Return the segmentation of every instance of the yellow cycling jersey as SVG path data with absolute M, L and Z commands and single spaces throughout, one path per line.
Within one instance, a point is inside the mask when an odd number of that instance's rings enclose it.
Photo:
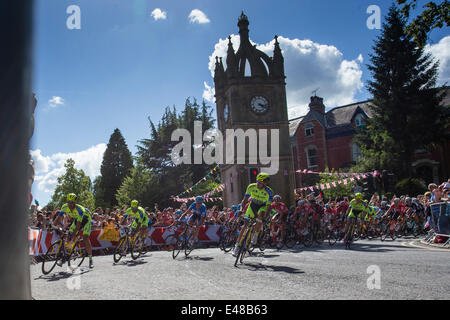
M 260 205 L 271 204 L 273 200 L 273 193 L 272 189 L 266 186 L 265 186 L 261 189 L 257 188 L 257 183 L 253 183 L 255 184 L 250 184 L 247 189 L 245 195 L 246 197 L 250 197 L 252 198 L 252 202 L 258 205 Z
M 70 210 L 68 204 L 64 204 L 61 208 L 61 210 L 59 214 L 59 216 L 63 216 L 63 214 L 67 214 L 78 221 L 82 221 L 84 217 L 88 217 L 86 218 L 91 219 L 91 216 L 89 211 L 80 205 L 76 204 L 73 210 Z

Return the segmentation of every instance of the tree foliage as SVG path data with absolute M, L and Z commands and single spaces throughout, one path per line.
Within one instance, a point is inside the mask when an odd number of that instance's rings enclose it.
M 448 130 L 448 119 L 446 120 L 445 110 L 439 105 L 444 96 L 444 88 L 436 88 L 436 81 L 438 74 L 438 62 L 435 62 L 430 54 L 425 54 L 423 48 L 417 46 L 411 36 L 405 33 L 406 22 L 397 9 L 393 4 L 383 25 L 382 35 L 377 38 L 373 47 L 374 53 L 370 55 L 372 63 L 368 67 L 372 74 L 373 80 L 368 82 L 368 90 L 373 96 L 371 107 L 372 117 L 366 120 L 366 128 L 358 129 L 357 142 L 363 154 L 363 158 L 359 164 L 361 170 L 385 169 L 395 173 L 401 178 L 411 176 L 411 162 L 416 149 L 442 142 L 445 138 Z
M 156 203 L 163 206 L 174 205 L 170 197 L 177 195 L 189 188 L 206 176 L 213 167 L 205 164 L 197 165 L 193 165 L 184 164 L 177 166 L 173 163 L 171 155 L 173 148 L 180 142 L 176 141 L 171 141 L 173 132 L 178 129 L 184 129 L 188 131 L 192 137 L 191 146 L 191 154 L 194 155 L 194 121 L 202 121 L 202 138 L 204 132 L 212 128 L 215 120 L 212 116 L 212 107 L 208 106 L 204 101 L 199 105 L 196 100 L 188 98 L 185 103 L 184 109 L 178 114 L 175 107 L 171 108 L 167 107 L 159 123 L 157 125 L 149 118 L 150 134 L 150 138 L 143 139 L 138 142 L 137 163 L 142 167 L 148 170 L 151 177 L 151 182 L 144 197 L 146 203 L 150 206 Z M 201 145 L 200 148 L 205 148 L 205 145 Z
M 423 11 L 406 27 L 406 32 L 414 38 L 417 45 L 423 47 L 426 43 L 428 35 L 434 28 L 442 28 L 445 26 L 450 27 L 450 2 L 446 0 L 439 2 L 435 1 L 429 1 L 422 7 Z M 407 20 L 411 15 L 411 11 L 415 11 L 417 4 L 417 0 L 397 0 L 397 4 L 402 5 L 401 12 Z
M 81 205 L 93 209 L 95 205 L 95 201 L 92 192 L 92 186 L 90 178 L 86 176 L 83 170 L 79 170 L 75 168 L 75 161 L 72 159 L 68 159 L 64 165 L 66 170 L 64 174 L 57 178 L 57 185 L 48 207 L 54 209 L 62 206 L 66 202 L 66 198 L 69 193 L 74 193 L 78 196 L 77 202 Z
M 130 171 L 133 167 L 133 160 L 132 155 L 128 148 L 124 138 L 119 129 L 115 129 L 111 136 L 103 157 L 103 161 L 101 167 L 101 177 L 98 185 L 96 185 L 96 202 L 109 206 L 114 206 L 118 204 L 115 196 L 123 181 L 130 173 Z

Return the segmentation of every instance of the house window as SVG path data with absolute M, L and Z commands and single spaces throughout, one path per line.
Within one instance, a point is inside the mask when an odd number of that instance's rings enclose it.
M 310 146 L 312 147 L 309 147 L 305 150 L 306 152 L 308 168 L 313 168 L 318 166 L 318 155 L 317 148 L 314 146 Z
M 363 127 L 365 126 L 364 117 L 362 114 L 358 114 L 355 118 L 355 123 L 357 127 Z
M 310 124 L 305 127 L 305 135 L 306 137 L 310 137 L 314 136 L 314 126 L 311 124 Z
M 352 146 L 352 160 L 353 162 L 357 162 L 361 157 L 362 159 L 362 154 L 359 148 L 356 143 L 353 143 Z

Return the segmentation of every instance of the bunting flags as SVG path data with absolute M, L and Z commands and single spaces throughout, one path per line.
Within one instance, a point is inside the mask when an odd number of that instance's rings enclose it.
M 191 187 L 178 195 L 174 197 L 173 195 L 172 198 L 178 198 L 185 194 L 186 193 L 191 193 L 196 186 L 205 181 L 207 181 L 207 178 L 210 178 L 214 173 L 218 171 L 219 167 L 220 166 L 217 166 L 206 175 L 206 176 L 196 183 Z
M 222 198 L 211 198 L 212 195 L 217 192 L 222 191 L 225 189 L 225 185 L 221 185 L 215 189 L 201 196 L 204 198 L 205 202 L 209 202 L 222 201 Z M 176 197 L 172 199 L 177 202 L 185 202 L 194 201 L 196 197 L 185 198 L 183 199 Z

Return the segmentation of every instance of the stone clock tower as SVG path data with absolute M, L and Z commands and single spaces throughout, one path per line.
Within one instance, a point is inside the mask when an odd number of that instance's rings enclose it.
M 290 144 L 288 114 L 286 96 L 284 64 L 284 59 L 276 36 L 273 57 L 270 57 L 251 44 L 249 38 L 249 22 L 247 17 L 243 12 L 238 21 L 240 37 L 240 46 L 235 53 L 230 36 L 226 61 L 226 70 L 221 58 L 216 57 L 215 76 L 216 104 L 219 129 L 225 138 L 227 129 L 241 129 L 245 132 L 250 129 L 255 129 L 258 134 L 258 153 L 261 140 L 259 136 L 259 129 L 265 129 L 269 132 L 265 138 L 268 148 L 268 156 L 277 157 L 279 164 L 279 172 L 271 178 L 270 186 L 276 194 L 282 195 L 282 201 L 289 205 L 294 204 L 294 178 L 292 157 Z M 221 168 L 221 174 L 222 180 L 225 185 L 224 196 L 224 206 L 229 206 L 240 203 L 245 193 L 248 184 L 254 182 L 256 173 L 266 171 L 260 161 L 256 164 L 250 164 L 248 151 L 250 146 L 247 142 L 245 158 L 245 164 L 237 164 L 242 162 L 242 154 L 239 162 L 235 151 L 235 159 L 234 164 L 224 164 Z M 271 129 L 279 129 L 279 154 L 271 151 Z M 225 141 L 225 145 L 231 142 Z M 223 153 L 226 157 L 226 149 Z

